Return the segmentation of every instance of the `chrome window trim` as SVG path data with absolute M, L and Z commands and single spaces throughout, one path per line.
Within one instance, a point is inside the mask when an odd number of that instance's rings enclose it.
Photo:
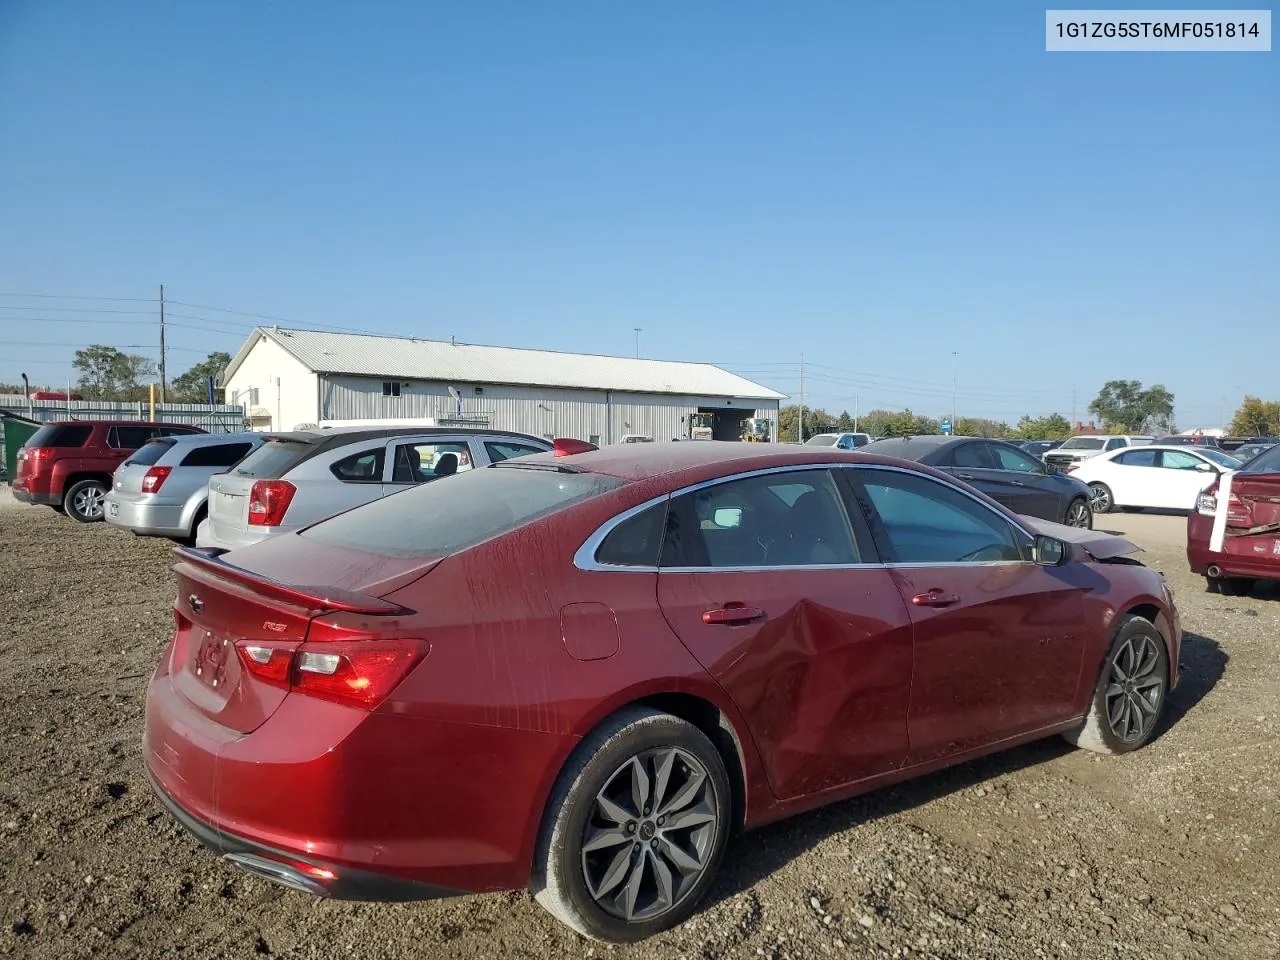
M 653 506 L 685 494 L 725 483 L 758 476 L 809 470 L 884 470 L 921 478 L 963 495 L 1011 527 L 1025 538 L 1028 545 L 1035 543 L 1035 536 L 1023 526 L 964 489 L 915 470 L 884 464 L 860 463 L 818 463 L 781 466 L 744 472 L 700 482 L 649 499 L 618 514 L 606 521 L 593 532 L 574 554 L 573 564 L 577 569 L 588 572 L 606 572 L 704 574 L 727 573 L 883 568 L 912 568 L 993 567 L 1035 565 L 1035 560 L 966 562 L 962 561 L 907 563 L 862 562 L 846 564 L 802 564 L 720 567 L 671 567 L 616 565 L 598 561 L 595 555 L 605 539 L 616 527 Z

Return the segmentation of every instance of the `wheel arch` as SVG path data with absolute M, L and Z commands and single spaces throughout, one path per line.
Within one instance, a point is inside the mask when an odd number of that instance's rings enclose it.
M 79 469 L 67 473 L 62 479 L 61 497 L 65 498 L 66 494 L 72 486 L 82 481 L 93 480 L 101 482 L 109 492 L 113 486 L 113 478 L 111 473 L 98 470 L 91 470 Z

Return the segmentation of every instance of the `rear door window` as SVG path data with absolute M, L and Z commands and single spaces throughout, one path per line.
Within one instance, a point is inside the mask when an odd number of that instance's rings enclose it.
M 653 568 L 658 565 L 669 502 L 665 499 L 619 524 L 605 537 L 596 552 L 595 561 L 614 566 L 643 567 Z
M 244 457 L 253 446 L 248 442 L 238 442 L 225 444 L 209 444 L 198 446 L 188 452 L 182 461 L 180 466 L 203 467 L 230 467 Z
M 1132 449 L 1113 457 L 1113 462 L 1125 466 L 1156 467 L 1157 451 L 1146 449 Z
M 625 481 L 602 475 L 513 467 L 473 470 L 449 482 L 424 484 L 396 495 L 385 497 L 326 520 L 299 533 L 301 537 L 379 555 L 409 557 L 441 557 L 457 552 L 598 495 L 625 486 Z
M 381 446 L 376 449 L 360 451 L 343 458 L 331 465 L 330 470 L 333 475 L 344 482 L 355 483 L 378 483 L 382 482 L 386 448 Z
M 545 452 L 547 448 L 507 441 L 485 441 L 485 448 L 491 462 L 500 462 L 504 460 Z
M 952 464 L 956 467 L 986 469 L 995 469 L 995 464 L 985 444 L 977 442 L 970 442 L 958 446 L 952 453 Z
M 39 428 L 23 446 L 33 448 L 71 448 L 83 446 L 91 436 L 92 426 L 87 424 L 69 424 L 67 425 L 50 425 Z
M 234 467 L 233 473 L 238 476 L 265 479 L 273 479 L 281 477 L 311 453 L 314 445 L 294 440 L 276 439 L 267 441 L 257 449 L 253 451 Z
M 127 450 L 135 450 L 140 448 L 155 436 L 155 429 L 145 426 L 114 426 L 109 429 L 107 439 L 108 446 L 118 449 Z
M 749 476 L 692 491 L 672 499 L 660 560 L 662 568 L 727 568 L 854 564 L 861 559 L 837 488 L 829 470 L 807 470 Z
M 1126 441 L 1118 438 L 1115 438 L 1107 441 L 1105 449 L 1108 451 L 1122 448 L 1128 445 Z
M 175 442 L 171 440 L 155 440 L 145 444 L 128 457 L 124 464 L 148 465 L 148 466 L 156 464 L 162 456 L 170 450 Z

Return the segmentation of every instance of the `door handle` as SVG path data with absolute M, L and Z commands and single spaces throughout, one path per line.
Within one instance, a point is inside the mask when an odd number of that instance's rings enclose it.
M 730 603 L 721 608 L 704 611 L 702 615 L 702 621 L 709 625 L 736 625 L 748 623 L 764 617 L 765 613 L 762 609 L 735 603 Z
M 951 606 L 960 602 L 960 596 L 953 594 L 945 594 L 938 590 L 933 590 L 912 597 L 912 603 L 917 606 L 940 608 Z
M 1026 485 L 1021 481 L 1014 480 L 1010 481 L 1011 485 L 1019 487 L 1023 487 Z
M 957 474 L 957 478 L 964 480 L 971 481 L 977 478 L 974 475 L 965 473 L 961 473 Z

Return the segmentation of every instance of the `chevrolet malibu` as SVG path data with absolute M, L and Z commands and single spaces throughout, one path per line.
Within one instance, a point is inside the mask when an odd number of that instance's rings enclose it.
M 1180 623 L 1166 582 L 1130 556 L 1137 548 L 1114 536 L 1023 519 L 929 466 L 814 447 L 721 443 L 637 444 L 581 453 L 558 442 L 556 451 L 499 463 L 395 494 L 306 528 L 231 552 L 180 550 L 174 634 L 148 687 L 144 758 L 157 793 L 174 818 L 236 866 L 310 894 L 393 901 L 527 887 L 552 914 L 589 938 L 636 941 L 686 919 L 712 882 L 731 834 L 1026 741 L 1058 734 L 1088 750 L 1121 755 L 1153 737 L 1178 670 Z

